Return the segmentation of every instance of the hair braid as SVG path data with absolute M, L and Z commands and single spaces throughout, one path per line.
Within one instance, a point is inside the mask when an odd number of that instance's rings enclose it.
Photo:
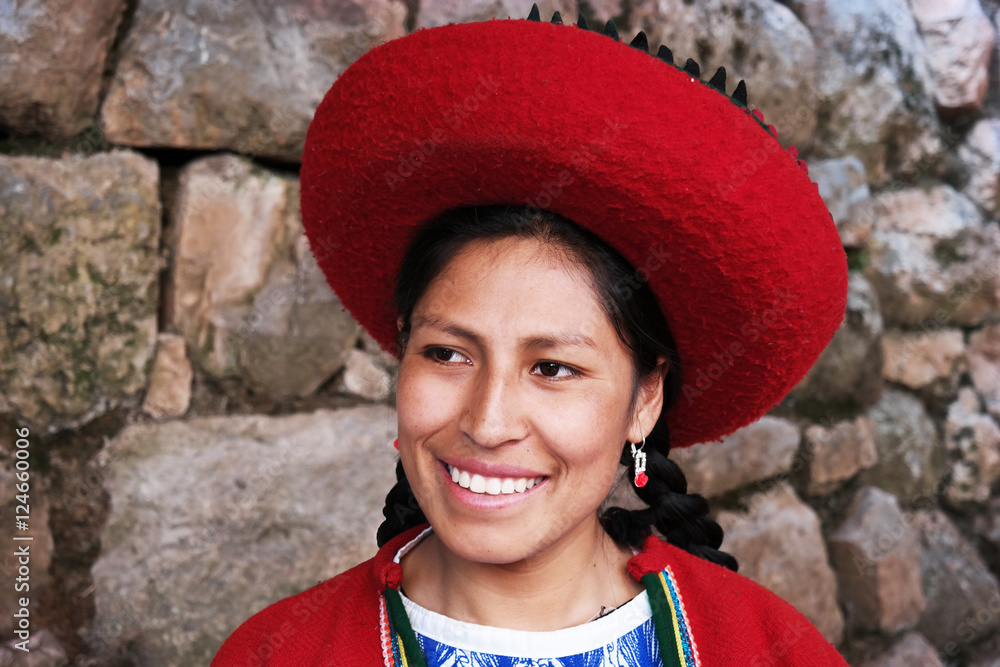
M 380 525 L 377 532 L 377 543 L 380 547 L 393 538 L 407 530 L 426 522 L 426 518 L 413 493 L 400 460 L 396 467 L 397 482 L 387 494 L 382 512 L 385 519 Z
M 640 548 L 653 527 L 668 543 L 704 559 L 737 572 L 738 564 L 734 557 L 719 550 L 724 535 L 720 525 L 708 516 L 708 501 L 699 494 L 687 494 L 687 482 L 684 474 L 676 462 L 668 458 L 669 448 L 669 431 L 662 415 L 646 440 L 644 450 L 647 454 L 646 467 L 648 482 L 644 487 L 633 487 L 636 494 L 648 507 L 636 510 L 613 507 L 605 511 L 602 521 L 606 531 L 617 542 Z M 636 474 L 630 444 L 625 443 L 620 462 L 628 467 L 630 480 Z

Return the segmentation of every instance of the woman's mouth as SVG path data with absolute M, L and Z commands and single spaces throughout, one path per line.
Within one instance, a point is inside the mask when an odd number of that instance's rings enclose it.
M 544 480 L 544 476 L 528 478 L 524 477 L 517 478 L 503 477 L 488 477 L 478 474 L 473 474 L 445 463 L 446 468 L 453 482 L 473 493 L 490 495 L 513 494 L 523 493 Z

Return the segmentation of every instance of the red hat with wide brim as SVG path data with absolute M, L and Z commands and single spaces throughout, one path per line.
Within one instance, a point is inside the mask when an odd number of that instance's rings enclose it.
M 602 34 L 574 25 L 507 19 L 423 29 L 371 49 L 340 75 L 320 105 L 308 130 L 301 172 L 301 216 L 314 253 L 331 286 L 352 314 L 386 350 L 395 352 L 396 316 L 390 305 L 396 271 L 415 228 L 450 208 L 511 202 L 553 211 L 596 233 L 635 266 L 637 280 L 649 280 L 679 349 L 683 387 L 668 415 L 672 444 L 679 447 L 717 439 L 763 416 L 803 377 L 837 330 L 846 308 L 847 260 L 831 216 L 793 149 L 786 151 L 760 115 L 746 107 L 743 85 L 730 97 L 720 74 L 703 83 L 691 61 L 682 69 L 662 46 L 657 57 L 647 52 L 644 35 L 625 45 L 611 29 Z

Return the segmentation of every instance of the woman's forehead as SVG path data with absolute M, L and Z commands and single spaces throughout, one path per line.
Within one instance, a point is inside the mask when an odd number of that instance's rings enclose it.
M 473 239 L 460 249 L 442 270 L 438 277 L 451 273 L 461 273 L 463 279 L 477 279 L 486 278 L 498 271 L 518 272 L 523 267 L 543 268 L 552 271 L 561 271 L 574 281 L 580 281 L 596 293 L 592 270 L 575 250 L 558 241 L 534 237 L 506 237 L 498 239 Z
M 575 347 L 602 351 L 608 344 L 617 346 L 617 336 L 602 306 L 589 269 L 574 258 L 570 261 L 566 250 L 554 244 L 532 239 L 519 239 L 500 248 L 493 243 L 467 248 L 455 257 L 432 283 L 414 309 L 410 326 L 414 329 L 422 327 L 457 336 L 481 345 L 492 338 L 529 348 Z
M 554 298 L 571 291 L 576 298 L 588 298 L 596 304 L 600 302 L 592 271 L 579 257 L 561 244 L 530 237 L 471 241 L 455 254 L 428 286 L 428 293 L 436 287 L 452 295 L 456 292 L 470 294 L 478 290 L 496 301 L 530 297 L 537 301 Z
M 496 259 L 500 258 L 513 252 L 534 255 L 540 259 L 555 259 L 570 260 L 575 257 L 566 243 L 555 238 L 547 238 L 535 235 L 526 236 L 506 236 L 498 238 L 475 238 L 470 240 L 460 252 L 476 251 L 485 253 Z

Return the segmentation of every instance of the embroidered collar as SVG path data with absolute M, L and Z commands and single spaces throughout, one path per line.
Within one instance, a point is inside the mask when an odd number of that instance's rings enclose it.
M 642 551 L 628 561 L 628 574 L 644 585 L 653 617 L 662 660 L 665 667 L 701 667 L 698 653 L 678 583 L 670 567 L 659 570 L 657 564 L 665 562 L 663 553 L 668 547 L 654 536 L 649 536 Z M 404 533 L 385 545 L 377 557 L 383 563 L 379 569 L 382 592 L 380 599 L 380 636 L 385 667 L 427 667 L 419 642 L 413 629 L 399 590 L 402 578 L 400 559 L 433 529 L 426 524 Z

